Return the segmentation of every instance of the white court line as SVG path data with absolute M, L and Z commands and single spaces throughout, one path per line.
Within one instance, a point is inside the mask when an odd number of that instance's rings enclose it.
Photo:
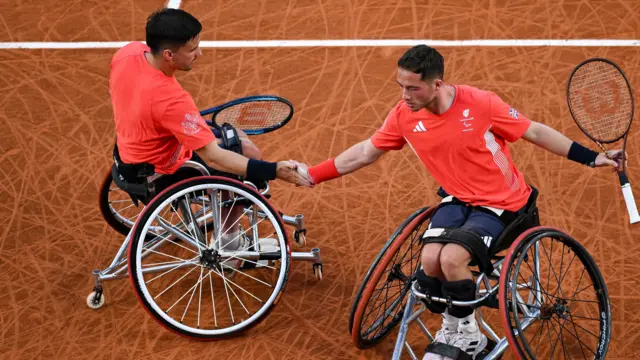
M 380 40 L 347 39 L 343 40 L 252 40 L 230 41 L 200 41 L 201 48 L 294 48 L 317 47 L 405 47 L 420 44 L 427 44 L 434 47 L 636 47 L 640 46 L 640 40 L 598 39 L 569 39 L 565 40 L 547 39 L 463 40 L 399 39 Z M 0 49 L 86 49 L 109 48 L 119 48 L 130 42 L 0 42 Z
M 180 7 L 181 1 L 182 0 L 169 0 L 167 3 L 166 7 L 168 8 L 177 9 Z

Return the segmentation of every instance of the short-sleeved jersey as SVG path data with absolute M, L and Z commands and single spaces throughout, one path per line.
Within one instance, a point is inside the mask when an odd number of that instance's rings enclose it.
M 380 150 L 399 150 L 407 143 L 422 161 L 430 173 L 447 193 L 465 202 L 478 206 L 486 206 L 515 212 L 526 204 L 531 191 L 524 178 L 514 165 L 507 144 L 521 138 L 529 127 L 531 121 L 503 101 L 496 94 L 468 86 L 456 85 L 455 90 L 455 97 L 449 109 L 441 114 L 434 114 L 423 108 L 416 112 L 412 112 L 404 101 L 400 101 L 390 112 L 381 128 L 371 138 L 373 145 Z
M 215 141 L 215 137 L 200 114 L 190 94 L 182 88 L 174 76 L 168 76 L 148 63 L 144 54 L 150 51 L 148 46 L 140 42 L 133 42 L 118 50 L 111 60 L 110 91 L 115 121 L 118 149 L 123 162 L 132 164 L 146 162 L 154 165 L 157 173 L 172 174 L 187 160 L 191 158 L 193 150 L 199 149 L 210 142 Z

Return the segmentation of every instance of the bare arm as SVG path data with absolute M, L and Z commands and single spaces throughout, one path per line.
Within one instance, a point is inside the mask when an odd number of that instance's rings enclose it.
M 556 130 L 546 125 L 532 121 L 530 126 L 523 136 L 524 139 L 555 154 L 563 157 L 567 157 L 571 148 L 573 141 L 568 138 Z M 618 150 L 609 151 L 609 157 L 603 153 L 599 153 L 595 160 L 595 166 L 604 166 L 608 165 L 616 168 L 618 167 L 618 163 L 622 158 L 622 150 Z
M 216 141 L 212 141 L 203 147 L 195 151 L 209 166 L 218 170 L 242 176 L 246 176 L 246 172 L 249 159 L 232 151 L 223 149 L 218 145 Z
M 533 121 L 523 136 L 524 139 L 557 155 L 567 157 L 572 141 L 556 130 L 543 124 Z
M 380 158 L 385 152 L 385 151 L 376 148 L 372 143 L 370 139 L 367 139 L 351 147 L 339 155 L 335 159 L 335 165 L 339 173 L 343 175 L 350 173 L 371 164 Z
M 221 171 L 247 177 L 247 168 L 249 163 L 249 159 L 232 151 L 222 149 L 215 140 L 195 151 L 209 166 Z M 295 162 L 287 161 L 279 161 L 276 166 L 276 178 L 302 186 L 311 186 L 310 181 L 298 173 Z

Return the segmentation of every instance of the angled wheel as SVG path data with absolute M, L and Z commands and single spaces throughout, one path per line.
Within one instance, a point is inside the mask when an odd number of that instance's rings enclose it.
M 594 260 L 583 246 L 570 236 L 556 229 L 545 227 L 536 227 L 522 234 L 511 246 L 505 259 L 500 277 L 499 294 L 500 311 L 508 342 L 514 353 L 520 359 L 605 359 L 611 335 L 611 318 L 610 303 L 605 282 Z
M 237 335 L 260 323 L 275 306 L 286 285 L 290 261 L 290 248 L 281 217 L 265 198 L 255 190 L 237 181 L 221 177 L 205 176 L 185 180 L 171 186 L 155 197 L 146 207 L 134 227 L 129 250 L 129 275 L 136 293 L 144 308 L 165 327 L 179 334 L 190 337 L 211 340 Z M 223 240 L 235 224 L 242 234 L 232 239 Z M 165 233 L 160 233 L 156 228 L 163 228 Z M 252 216 L 260 212 L 262 216 Z
M 145 205 L 140 203 L 136 206 L 128 194 L 117 187 L 113 181 L 111 172 L 111 168 L 109 168 L 101 186 L 99 196 L 99 205 L 101 213 L 105 221 L 115 230 L 121 234 L 127 236 Z
M 420 264 L 421 236 L 427 228 L 433 209 L 422 208 L 410 216 L 391 236 L 370 267 L 362 283 L 354 300 L 350 316 L 349 326 L 353 341 L 357 348 L 362 349 L 372 347 L 384 339 L 402 319 L 406 302 L 406 296 L 409 290 L 416 271 Z

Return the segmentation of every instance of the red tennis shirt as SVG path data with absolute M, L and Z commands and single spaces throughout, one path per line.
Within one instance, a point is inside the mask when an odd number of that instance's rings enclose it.
M 448 194 L 473 205 L 486 206 L 512 211 L 520 210 L 526 203 L 531 191 L 523 176 L 515 167 L 506 142 L 513 142 L 522 137 L 532 122 L 493 93 L 466 86 L 457 85 L 455 98 L 449 109 L 442 114 L 433 114 L 424 108 L 413 113 L 402 100 L 390 112 L 381 128 L 371 138 L 373 145 L 380 150 L 399 150 L 407 143 L 424 164 L 434 178 Z
M 154 165 L 156 172 L 164 174 L 174 173 L 185 161 L 191 158 L 192 152 L 215 140 L 215 137 L 200 114 L 190 94 L 182 88 L 174 76 L 167 76 L 147 62 L 144 53 L 150 51 L 148 46 L 140 42 L 133 42 L 118 50 L 111 60 L 110 91 L 116 129 L 118 149 L 123 162 L 132 164 L 146 162 Z

